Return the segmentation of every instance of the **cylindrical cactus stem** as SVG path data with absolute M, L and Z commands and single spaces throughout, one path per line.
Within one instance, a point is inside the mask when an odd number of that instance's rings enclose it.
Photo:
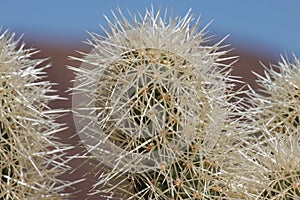
M 300 81 L 299 77 L 300 73 L 300 63 L 298 59 L 294 56 L 294 61 L 290 63 L 289 59 L 282 56 L 281 59 L 282 59 L 277 65 L 273 64 L 270 67 L 264 66 L 265 70 L 265 76 L 257 75 L 259 79 L 257 82 L 261 87 L 261 93 L 255 93 L 250 100 L 255 106 L 253 113 L 259 113 L 255 116 L 258 126 L 261 126 L 265 125 L 270 130 L 276 129 L 276 132 L 284 134 L 300 130 L 299 129 L 299 123 L 300 111 L 299 107 L 300 101 Z
M 92 52 L 81 59 L 74 58 L 84 62 L 81 68 L 70 68 L 77 73 L 73 97 L 76 127 L 83 143 L 91 154 L 111 169 L 101 173 L 95 186 L 95 193 L 105 192 L 117 199 L 116 195 L 122 193 L 127 195 L 126 199 L 189 199 L 193 196 L 203 196 L 203 198 L 228 197 L 229 187 L 225 180 L 226 174 L 225 164 L 216 162 L 224 162 L 229 156 L 233 146 L 235 136 L 238 129 L 233 128 L 237 122 L 236 105 L 228 100 L 236 95 L 231 92 L 233 84 L 228 83 L 232 80 L 229 74 L 232 66 L 219 63 L 225 53 L 218 44 L 211 46 L 204 46 L 205 40 L 203 30 L 198 32 L 198 21 L 192 26 L 193 20 L 190 12 L 182 18 L 172 18 L 168 21 L 164 18 L 160 18 L 161 12 L 147 11 L 139 23 L 136 18 L 132 18 L 132 24 L 119 12 L 124 22 L 116 18 L 116 25 L 108 20 L 111 31 L 105 30 L 107 38 L 92 34 L 94 41 L 89 43 L 94 47 Z
M 285 132 L 276 132 L 276 129 L 269 131 L 266 127 L 261 129 L 263 131 L 264 141 L 260 138 L 257 143 L 244 149 L 243 158 L 240 159 L 243 164 L 244 173 L 242 173 L 240 180 L 241 180 L 240 185 L 244 185 L 243 189 L 240 187 L 240 192 L 245 194 L 245 198 L 268 199 L 286 199 L 291 200 L 300 198 L 300 148 L 299 144 L 300 140 L 300 135 L 285 127 Z
M 63 110 L 50 110 L 47 104 L 51 101 L 60 98 L 53 94 L 52 85 L 49 81 L 44 80 L 45 74 L 43 70 L 49 66 L 41 66 L 45 60 L 32 60 L 31 55 L 37 52 L 32 49 L 27 49 L 18 43 L 19 40 L 14 40 L 14 34 L 11 34 L 6 31 L 0 35 L 0 173 L 1 177 L 0 182 L 0 199 L 6 200 L 17 199 L 63 199 L 66 195 L 63 190 L 66 182 L 57 178 L 68 169 L 64 159 L 63 161 L 64 150 L 70 148 L 58 142 L 55 138 L 54 134 L 65 128 L 59 124 L 55 120 Z
M 246 186 L 239 190 L 244 193 L 246 198 L 265 199 L 300 199 L 300 136 L 299 132 L 300 102 L 300 62 L 294 55 L 294 61 L 290 62 L 288 58 L 284 58 L 276 65 L 272 65 L 269 67 L 264 66 L 265 69 L 264 76 L 258 74 L 260 88 L 260 92 L 253 92 L 248 100 L 253 107 L 249 111 L 253 118 L 252 125 L 257 132 L 255 137 L 245 143 L 245 148 L 240 151 L 242 156 L 241 161 L 245 173 L 241 173 L 240 184 Z

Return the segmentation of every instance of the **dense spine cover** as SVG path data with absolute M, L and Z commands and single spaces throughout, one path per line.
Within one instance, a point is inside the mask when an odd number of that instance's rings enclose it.
M 52 110 L 48 107 L 48 103 L 53 100 L 60 99 L 51 88 L 53 84 L 43 79 L 45 75 L 44 69 L 49 67 L 49 65 L 43 65 L 45 59 L 35 60 L 30 57 L 38 51 L 24 48 L 24 44 L 20 44 L 19 40 L 15 40 L 14 35 L 6 31 L 0 35 L 0 173 L 1 177 L 0 184 L 0 199 L 6 200 L 15 199 L 62 199 L 64 196 L 63 191 L 65 182 L 56 178 L 67 169 L 65 162 L 62 158 L 67 147 L 61 144 L 55 139 L 54 134 L 65 128 L 60 124 L 58 124 L 55 120 L 62 111 L 58 110 Z
M 269 67 L 264 66 L 265 70 L 264 75 L 257 75 L 259 79 L 257 81 L 260 86 L 260 92 L 254 92 L 249 95 L 249 103 L 253 105 L 248 114 L 253 117 L 253 123 L 248 125 L 255 127 L 256 135 L 245 142 L 245 147 L 240 150 L 242 168 L 237 168 L 237 170 L 242 171 L 239 182 L 240 186 L 244 186 L 238 190 L 244 194 L 246 199 L 257 199 L 261 200 L 268 199 L 300 199 L 300 136 L 299 132 L 300 102 L 300 64 L 298 59 L 294 55 L 294 61 L 292 62 L 282 56 L 282 60 L 276 65 L 272 65 Z
M 83 62 L 82 68 L 71 68 L 77 75 L 75 82 L 73 101 L 77 129 L 83 143 L 94 158 L 100 159 L 101 163 L 95 169 L 100 171 L 94 174 L 98 179 L 91 194 L 101 193 L 109 199 L 229 199 L 237 196 L 232 188 L 230 172 L 235 163 L 234 159 L 231 155 L 238 145 L 237 141 L 242 132 L 240 128 L 244 126 L 239 119 L 243 117 L 243 112 L 237 105 L 237 93 L 233 92 L 233 85 L 234 79 L 230 76 L 231 64 L 220 64 L 225 60 L 233 60 L 233 57 L 225 57 L 226 51 L 222 51 L 221 42 L 214 45 L 206 45 L 205 30 L 198 31 L 200 20 L 193 21 L 193 15 L 189 12 L 183 17 L 168 17 L 167 13 L 151 10 L 146 10 L 146 15 L 132 16 L 128 20 L 119 9 L 118 14 L 113 13 L 114 21 L 107 19 L 110 29 L 104 29 L 106 37 L 91 33 L 92 40 L 87 42 L 93 47 L 93 51 L 82 58 L 73 58 Z

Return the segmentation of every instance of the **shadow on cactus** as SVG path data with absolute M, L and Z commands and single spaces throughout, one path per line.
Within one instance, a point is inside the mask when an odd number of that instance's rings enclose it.
M 220 43 L 210 46 L 205 46 L 204 31 L 198 31 L 199 20 L 192 26 L 193 18 L 189 11 L 183 18 L 176 17 L 173 19 L 161 18 L 162 12 L 146 11 L 146 15 L 139 20 L 135 17 L 128 19 L 119 11 L 122 20 L 115 18 L 115 24 L 108 19 L 110 30 L 103 29 L 108 37 L 92 34 L 93 41 L 88 42 L 95 49 L 89 54 L 85 54 L 84 58 L 73 58 L 83 62 L 81 68 L 70 67 L 77 75 L 73 92 L 74 121 L 79 135 L 88 152 L 102 163 L 98 166 L 99 176 L 92 193 L 105 193 L 107 198 L 121 199 L 118 195 L 123 194 L 122 199 L 193 199 L 228 198 L 230 181 L 225 167 L 229 166 L 230 152 L 234 147 L 236 136 L 235 128 L 238 117 L 235 104 L 229 102 L 229 98 L 234 98 L 235 94 L 231 92 L 233 85 L 229 83 L 232 79 L 229 75 L 232 66 L 219 63 L 219 61 L 234 59 L 222 57 L 226 52 L 221 50 Z M 107 167 L 101 168 L 103 163 Z

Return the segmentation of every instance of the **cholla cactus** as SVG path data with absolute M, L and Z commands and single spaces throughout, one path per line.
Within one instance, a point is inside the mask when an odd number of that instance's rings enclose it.
M 24 45 L 18 46 L 18 41 L 14 41 L 14 34 L 10 35 L 7 31 L 0 35 L 0 172 L 1 176 L 0 185 L 0 199 L 6 200 L 17 199 L 62 199 L 64 195 L 58 193 L 61 192 L 65 183 L 55 178 L 67 169 L 62 158 L 64 148 L 61 144 L 54 140 L 54 134 L 64 128 L 54 121 L 59 111 L 50 110 L 47 104 L 50 100 L 59 99 L 59 97 L 48 94 L 54 92 L 51 89 L 52 84 L 43 80 L 45 72 L 41 71 L 49 66 L 37 67 L 45 60 L 31 60 L 30 56 L 36 52 L 30 49 L 24 49 Z
M 300 103 L 300 65 L 299 61 L 294 56 L 294 63 L 290 63 L 288 60 L 282 57 L 282 61 L 278 65 L 274 65 L 269 68 L 265 67 L 266 71 L 264 77 L 257 75 L 260 79 L 258 82 L 266 96 L 256 94 L 252 99 L 256 106 L 257 110 L 257 120 L 259 124 L 263 124 L 270 130 L 276 129 L 276 132 L 284 134 L 286 132 L 291 132 L 285 129 L 289 129 L 293 132 L 299 130 L 299 123 L 300 111 L 299 107 Z
M 250 101 L 255 107 L 251 111 L 254 118 L 254 125 L 258 131 L 257 138 L 250 142 L 245 142 L 245 149 L 241 151 L 241 163 L 245 164 L 244 168 L 238 169 L 244 172 L 241 177 L 242 182 L 245 188 L 240 190 L 249 198 L 262 199 L 300 199 L 300 136 L 299 131 L 300 79 L 300 64 L 296 57 L 293 64 L 282 57 L 282 61 L 277 66 L 273 66 L 268 69 L 266 67 L 265 77 L 260 76 L 259 83 L 261 87 L 261 91 L 266 94 L 266 96 L 256 93 L 252 95 Z
M 243 188 L 239 188 L 239 190 L 245 197 L 245 199 L 299 199 L 300 197 L 300 137 L 299 133 L 291 132 L 284 134 L 280 132 L 271 132 L 267 129 L 263 129 L 264 141 L 258 141 L 256 144 L 250 143 L 243 153 L 242 152 L 243 157 L 240 161 L 247 167 L 243 168 L 239 168 L 239 170 L 243 170 L 243 174 L 239 184 L 244 186 Z M 287 130 L 291 131 L 288 128 L 284 130 Z
M 74 58 L 84 63 L 81 68 L 72 68 L 77 74 L 73 97 L 76 127 L 83 143 L 94 157 L 100 160 L 106 167 L 102 168 L 98 165 L 100 172 L 96 173 L 98 180 L 92 193 L 107 193 L 107 199 L 213 199 L 228 199 L 231 195 L 230 175 L 229 171 L 234 162 L 230 156 L 230 152 L 234 149 L 237 133 L 241 124 L 237 125 L 239 117 L 237 113 L 238 107 L 233 103 L 228 101 L 236 95 L 231 93 L 232 87 L 230 73 L 231 65 L 220 64 L 221 60 L 233 59 L 224 57 L 226 52 L 221 50 L 220 43 L 212 46 L 205 46 L 204 30 L 198 32 L 199 20 L 192 26 L 193 18 L 189 11 L 182 19 L 178 17 L 167 19 L 166 14 L 161 19 L 161 13 L 147 10 L 145 16 L 140 15 L 140 19 L 134 16 L 128 20 L 119 10 L 120 19 L 113 13 L 115 17 L 115 23 L 107 19 L 110 29 L 104 29 L 107 37 L 91 34 L 93 40 L 88 43 L 95 49 L 83 58 Z

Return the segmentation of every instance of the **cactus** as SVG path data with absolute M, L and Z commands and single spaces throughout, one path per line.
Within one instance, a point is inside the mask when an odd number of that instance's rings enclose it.
M 264 199 L 300 199 L 300 154 L 299 115 L 300 95 L 299 91 L 300 83 L 300 62 L 295 58 L 293 64 L 283 57 L 282 60 L 278 65 L 274 65 L 269 68 L 265 67 L 265 77 L 258 75 L 260 79 L 258 82 L 260 85 L 262 94 L 254 93 L 250 96 L 249 102 L 253 105 L 249 115 L 253 116 L 253 120 L 257 138 L 253 138 L 245 143 L 245 148 L 240 151 L 242 156 L 240 160 L 244 164 L 243 168 L 236 168 L 245 172 L 239 177 L 245 187 L 241 190 L 247 198 Z
M 222 51 L 221 41 L 213 46 L 206 45 L 205 30 L 198 31 L 199 21 L 194 22 L 190 11 L 182 18 L 178 17 L 167 20 L 167 13 L 156 12 L 152 9 L 138 19 L 134 16 L 128 20 L 119 9 L 120 20 L 114 12 L 115 24 L 107 18 L 110 30 L 104 28 L 106 37 L 91 33 L 92 41 L 87 42 L 94 48 L 90 54 L 84 54 L 84 58 L 73 58 L 83 62 L 82 68 L 69 67 L 77 74 L 73 91 L 74 120 L 80 137 L 92 157 L 102 161 L 96 167 L 98 180 L 91 194 L 99 193 L 110 199 L 229 199 L 235 195 L 231 188 L 231 169 L 236 162 L 231 156 L 231 152 L 235 150 L 243 122 L 239 121 L 243 113 L 233 99 L 238 100 L 237 93 L 232 92 L 234 78 L 230 77 L 231 64 L 221 64 L 221 61 L 234 59 L 225 57 L 226 51 Z
M 93 160 L 88 159 L 89 164 L 94 165 L 94 175 L 96 179 L 89 196 L 101 194 L 105 199 L 154 199 L 158 200 L 197 199 L 284 199 L 288 200 L 300 199 L 300 137 L 299 133 L 300 113 L 300 61 L 294 56 L 294 63 L 283 57 L 279 64 L 265 67 L 265 76 L 256 74 L 262 93 L 244 91 L 250 98 L 246 105 L 240 97 L 241 91 L 233 92 L 236 79 L 230 75 L 235 57 L 226 57 L 226 52 L 221 45 L 223 40 L 213 45 L 208 45 L 209 37 L 204 36 L 206 27 L 199 31 L 200 19 L 195 21 L 190 11 L 183 17 L 168 18 L 168 13 L 156 12 L 151 8 L 144 16 L 139 13 L 138 17 L 129 13 L 131 18 L 126 18 L 120 9 L 117 14 L 113 12 L 114 22 L 106 17 L 109 28 L 103 28 L 106 36 L 90 33 L 92 39 L 87 42 L 93 49 L 91 53 L 83 54 L 84 58 L 73 58 L 84 63 L 81 68 L 70 67 L 77 75 L 73 92 L 74 119 L 78 133 L 88 152 L 80 157 L 98 159 L 97 163 Z M 55 120 L 64 110 L 51 110 L 47 103 L 61 98 L 53 94 L 52 83 L 45 80 L 45 71 L 50 65 L 43 66 L 44 59 L 34 60 L 30 57 L 38 51 L 25 48 L 6 31 L 0 35 L 0 200 L 23 199 L 63 199 L 71 196 L 63 191 L 70 183 L 57 178 L 68 169 L 64 155 L 70 147 L 59 143 L 55 135 L 65 128 Z
M 289 62 L 288 58 L 284 58 L 282 55 L 282 61 L 277 64 L 279 65 L 273 65 L 268 68 L 264 66 L 265 70 L 265 77 L 257 75 L 260 79 L 259 78 L 258 82 L 262 89 L 263 95 L 259 94 L 255 94 L 252 100 L 258 109 L 257 121 L 261 124 L 265 124 L 268 128 L 270 130 L 276 129 L 276 131 L 281 133 L 297 131 L 299 130 L 299 120 L 300 112 L 299 108 L 300 100 L 300 77 L 299 79 L 300 71 L 300 64 L 298 59 L 294 55 L 294 63 Z M 285 129 L 292 129 L 290 131 Z
M 243 188 L 239 188 L 240 193 L 244 193 L 245 199 L 257 199 L 261 200 L 268 199 L 283 199 L 287 200 L 298 199 L 300 198 L 300 148 L 299 142 L 300 142 L 299 134 L 294 132 L 285 133 L 277 132 L 271 132 L 267 129 L 262 129 L 263 131 L 264 140 L 258 139 L 256 144 L 250 143 L 247 148 L 243 149 L 243 156 L 240 160 L 245 166 L 242 168 L 237 168 L 237 170 L 243 170 L 243 174 L 240 178 L 239 184 L 244 186 Z M 285 131 L 289 130 L 287 127 Z
M 60 99 L 57 95 L 50 94 L 54 92 L 51 88 L 53 84 L 43 79 L 46 73 L 42 70 L 50 66 L 40 66 L 46 60 L 33 60 L 29 58 L 37 52 L 32 49 L 25 49 L 23 45 L 18 44 L 19 40 L 14 40 L 14 35 L 6 31 L 0 35 L 0 172 L 1 176 L 0 185 L 0 200 L 23 199 L 61 199 L 65 196 L 61 193 L 66 183 L 56 178 L 67 169 L 62 157 L 64 155 L 63 150 L 68 148 L 61 144 L 54 138 L 54 134 L 65 128 L 61 125 L 55 122 L 55 119 L 61 111 L 57 110 L 51 110 L 47 105 L 51 100 Z

